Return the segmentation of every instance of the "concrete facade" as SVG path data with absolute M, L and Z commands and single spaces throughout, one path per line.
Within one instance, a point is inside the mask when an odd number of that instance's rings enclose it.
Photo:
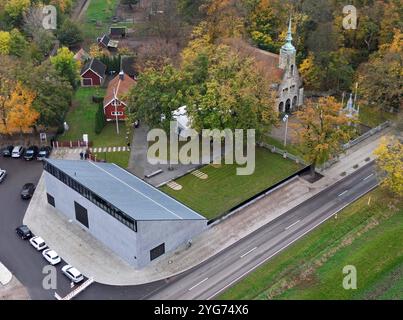
M 188 243 L 191 239 L 207 228 L 207 220 L 203 219 L 197 220 L 136 220 L 137 226 L 137 232 L 131 229 L 102 209 L 49 173 L 45 171 L 44 175 L 47 193 L 54 198 L 55 208 L 71 220 L 79 225 L 117 254 L 136 269 L 142 268 L 146 266 L 151 262 L 150 251 L 156 247 L 164 243 L 165 249 L 165 253 L 175 250 L 178 246 Z M 85 208 L 88 214 L 88 228 L 76 219 L 75 202 Z

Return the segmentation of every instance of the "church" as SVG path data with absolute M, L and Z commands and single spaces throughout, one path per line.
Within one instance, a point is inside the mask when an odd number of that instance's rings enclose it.
M 228 44 L 241 55 L 254 58 L 256 62 L 257 67 L 264 75 L 272 86 L 268 90 L 276 90 L 276 108 L 279 113 L 292 113 L 299 107 L 303 105 L 304 95 L 303 81 L 299 74 L 296 62 L 296 49 L 292 43 L 292 24 L 290 18 L 287 35 L 285 43 L 281 48 L 279 54 L 272 53 L 252 46 L 244 41 L 237 39 L 227 40 L 226 43 Z

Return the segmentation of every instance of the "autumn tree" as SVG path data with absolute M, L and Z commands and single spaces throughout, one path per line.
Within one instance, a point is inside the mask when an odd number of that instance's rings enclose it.
M 62 47 L 57 51 L 57 55 L 51 58 L 51 62 L 54 66 L 58 73 L 70 83 L 73 88 L 77 87 L 77 83 L 79 76 L 79 63 L 74 58 L 74 54 L 66 47 Z
M 381 141 L 379 146 L 374 152 L 377 157 L 376 163 L 381 173 L 381 185 L 389 190 L 398 196 L 403 196 L 403 145 L 398 138 L 394 137 L 384 137 Z
M 395 32 L 393 42 L 382 46 L 378 52 L 371 56 L 370 60 L 359 68 L 358 73 L 358 78 L 360 85 L 360 93 L 369 105 L 374 105 L 388 111 L 392 109 L 398 110 L 401 106 L 401 102 L 403 67 L 403 54 L 402 43 L 403 37 L 401 31 L 396 29 Z
M 0 132 L 8 134 L 29 132 L 39 116 L 39 113 L 32 108 L 32 104 L 35 98 L 35 93 L 27 89 L 18 81 L 10 95 L 0 98 L 2 102 L 0 106 L 2 109 L 0 111 L 2 118 L 0 128 Z M 8 99 L 3 102 L 6 97 Z
M 308 100 L 304 109 L 296 112 L 296 116 L 299 123 L 294 125 L 299 147 L 306 161 L 311 164 L 312 173 L 313 175 L 316 167 L 324 163 L 331 158 L 338 155 L 342 150 L 342 144 L 348 142 L 351 138 L 354 132 L 353 121 L 346 116 L 342 111 L 342 105 L 336 101 L 334 97 L 325 97 L 318 100 L 319 101 Z

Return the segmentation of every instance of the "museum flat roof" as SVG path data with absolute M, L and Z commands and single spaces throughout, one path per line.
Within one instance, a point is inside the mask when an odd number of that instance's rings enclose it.
M 96 163 L 91 161 L 79 160 L 75 161 L 69 160 L 61 160 L 47 159 L 46 161 L 66 174 L 105 200 L 131 217 L 136 220 L 205 220 L 206 218 L 154 187 L 125 170 L 114 164 L 108 163 Z

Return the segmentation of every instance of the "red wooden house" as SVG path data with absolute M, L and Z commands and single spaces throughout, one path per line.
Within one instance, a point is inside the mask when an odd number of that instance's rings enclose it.
M 125 110 L 126 104 L 124 101 L 125 96 L 136 83 L 137 82 L 127 75 L 123 71 L 111 81 L 110 80 L 104 100 L 104 112 L 106 121 L 121 120 L 126 120 Z
M 96 59 L 91 59 L 86 62 L 81 71 L 81 85 L 84 86 L 101 86 L 105 78 L 106 66 L 100 61 Z

